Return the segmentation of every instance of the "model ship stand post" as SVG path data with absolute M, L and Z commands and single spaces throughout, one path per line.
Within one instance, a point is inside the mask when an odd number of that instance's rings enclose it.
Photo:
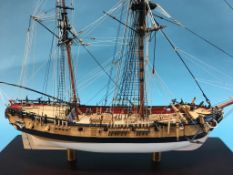
M 161 152 L 154 152 L 152 155 L 152 161 L 155 163 L 159 163 L 161 160 Z
M 75 153 L 77 153 L 75 151 L 71 149 L 67 149 L 67 161 L 71 163 L 76 161 L 76 157 Z

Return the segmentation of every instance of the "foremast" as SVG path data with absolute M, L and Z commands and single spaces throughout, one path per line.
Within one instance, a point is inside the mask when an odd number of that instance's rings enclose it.
M 130 0 L 130 7 L 131 13 L 126 19 L 126 23 L 117 20 L 122 26 L 122 24 L 129 30 L 126 30 L 128 35 L 124 35 L 125 37 L 129 37 L 130 39 L 126 46 L 121 49 L 121 52 L 126 54 L 124 56 L 120 56 L 120 60 L 124 57 L 125 61 L 123 66 L 123 70 L 121 74 L 122 75 L 120 84 L 116 94 L 113 99 L 114 105 L 123 106 L 124 108 L 128 107 L 129 113 L 133 112 L 139 114 L 140 117 L 143 118 L 147 116 L 146 104 L 147 104 L 146 96 L 145 67 L 145 42 L 146 38 L 150 32 L 156 31 L 161 28 L 158 26 L 154 26 L 151 28 L 147 26 L 147 21 L 148 15 L 150 10 L 156 9 L 156 4 L 152 3 L 148 0 Z M 107 14 L 111 17 L 116 20 L 114 16 Z
M 139 59 L 139 86 L 140 86 L 139 90 L 140 94 L 139 95 L 140 99 L 139 106 L 139 113 L 142 118 L 144 118 L 145 114 L 145 63 L 145 45 L 144 47 L 145 42 L 146 34 L 152 32 L 156 31 L 162 28 L 160 27 L 162 26 L 153 26 L 152 28 L 148 28 L 146 21 L 146 20 L 149 10 L 152 10 L 157 7 L 157 5 L 153 3 L 150 2 L 150 0 L 138 0 L 137 4 L 134 5 L 134 9 L 133 7 L 132 10 L 136 10 L 138 14 L 138 27 L 137 31 L 138 39 L 139 45 L 138 43 Z
M 146 1 L 144 0 L 139 0 L 138 9 L 137 8 L 138 14 L 138 20 L 139 24 L 138 33 L 138 38 L 139 46 L 138 44 L 139 56 L 139 83 L 140 81 L 139 87 L 140 85 L 139 92 L 140 92 L 139 97 L 140 100 L 139 105 L 139 115 L 140 113 L 141 117 L 144 117 L 145 99 L 145 82 L 144 63 L 145 60 L 144 57 L 144 42 L 146 30 L 146 16 L 148 11 L 147 8 Z
M 132 5 L 131 9 L 136 12 L 137 16 L 136 20 L 138 21 L 138 25 L 136 31 L 137 31 L 136 34 L 138 38 L 138 48 L 137 48 L 139 56 L 139 71 L 139 113 L 142 118 L 146 117 L 145 116 L 145 42 L 146 34 L 150 32 L 157 31 L 159 28 L 159 26 L 155 26 L 155 28 L 148 28 L 146 20 L 148 13 L 149 10 L 152 9 L 156 8 L 156 5 L 152 3 L 148 0 L 137 0 L 132 3 Z

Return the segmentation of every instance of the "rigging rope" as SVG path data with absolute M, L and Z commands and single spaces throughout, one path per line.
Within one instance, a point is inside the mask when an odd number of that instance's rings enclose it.
M 160 30 L 161 32 L 165 38 L 169 43 L 174 50 L 176 54 L 182 62 L 188 71 L 190 75 L 191 75 L 199 89 L 202 93 L 202 94 L 206 101 L 209 106 L 211 106 L 210 100 L 208 98 L 201 87 L 195 76 L 192 72 L 191 70 L 184 60 L 181 55 L 178 51 L 174 44 L 173 43 L 163 30 L 162 29 Z
M 209 106 L 210 108 L 211 106 L 211 104 L 209 99 L 206 95 L 201 87 L 201 86 L 192 72 L 189 67 L 186 63 L 181 55 L 178 51 L 176 47 L 171 40 L 166 34 L 163 30 L 164 29 L 161 29 L 159 30 L 171 46 L 175 52 L 178 57 L 184 65 L 185 67 L 188 71 L 191 76 L 201 92 L 202 92 L 202 94 L 206 101 Z M 154 25 L 159 26 L 160 26 L 158 22 L 155 19 L 155 15 L 151 15 L 153 14 L 151 12 L 150 15 L 153 20 Z M 149 8 L 150 12 L 152 11 Z
M 26 66 L 27 66 L 30 53 L 32 45 L 33 39 L 33 35 L 35 27 L 34 22 L 33 24 L 32 19 L 30 16 L 29 23 L 29 24 L 26 35 L 26 39 L 24 51 L 24 55 L 22 64 L 19 78 L 19 84 L 24 84 L 24 78 L 26 71 Z
M 212 82 L 208 80 L 198 79 L 199 82 L 203 83 L 216 88 L 220 88 L 225 90 L 233 92 L 233 87 L 229 87 L 231 86 L 227 87 L 226 85 L 224 86 L 223 87 L 222 82 Z
M 233 10 L 233 6 L 226 0 L 224 0 L 224 1 L 228 7 L 232 10 Z
M 208 68 L 213 70 L 213 71 L 217 72 L 217 73 L 221 78 L 222 81 L 222 76 L 224 76 L 232 80 L 233 82 L 233 77 L 231 75 L 227 74 L 213 66 L 208 63 L 208 64 L 203 61 L 200 59 L 199 59 L 193 55 L 179 48 L 178 50 L 188 57 L 192 58 L 190 60 L 190 61 L 195 63 L 195 61 L 201 64 L 202 66 L 203 64 L 203 70 L 210 74 L 209 70 L 206 70 L 206 67 L 208 67 Z M 217 79 L 217 76 L 212 75 L 213 77 Z
M 10 100 L 10 98 L 0 87 L 0 101 L 5 102 L 6 102 Z M 5 105 L 4 102 L 3 104 Z
M 233 112 L 233 108 L 231 108 L 224 116 L 225 119 L 230 116 Z
M 195 76 L 192 72 L 188 65 L 186 63 L 183 58 L 179 52 L 176 47 L 171 40 L 166 34 L 163 30 L 164 29 L 161 29 L 159 30 L 168 42 L 175 52 L 178 57 L 184 65 L 187 70 L 191 76 L 201 92 L 202 92 L 202 94 L 206 101 L 209 106 L 210 107 L 211 107 L 211 103 L 209 99 L 204 92 L 202 88 L 197 80 Z M 158 22 L 156 21 L 155 16 L 154 14 L 153 16 L 151 12 L 150 15 L 151 13 L 151 17 L 153 20 L 154 25 L 159 26 L 160 26 Z M 151 11 L 150 8 L 149 10 Z
M 88 104 L 96 98 L 98 97 L 98 95 L 102 94 L 100 93 L 104 91 L 107 85 L 106 83 L 102 88 L 101 86 L 101 90 L 100 88 L 91 98 L 89 98 L 85 104 Z M 107 104 L 106 101 L 104 106 L 108 105 Z M 104 98 L 104 100 L 105 100 L 105 99 Z
M 104 73 L 101 69 L 100 73 L 99 71 L 98 74 L 92 77 L 89 77 L 86 82 L 83 82 L 79 84 L 79 88 L 77 88 L 81 91 L 82 90 L 86 91 L 88 87 L 93 86 L 93 83 L 97 81 L 97 80 L 101 78 Z M 109 69 L 106 69 L 106 71 L 109 71 Z
M 50 68 L 52 57 L 54 42 L 54 35 L 52 35 L 52 44 L 51 45 L 49 58 L 47 64 L 47 70 L 45 74 L 44 80 L 43 91 L 46 92 L 47 90 L 49 76 L 50 72 Z
M 86 46 L 82 45 L 85 50 L 89 55 L 96 63 L 103 71 L 114 84 L 118 87 L 118 85 L 117 84 L 109 74 L 98 60 L 90 51 Z
M 116 60 L 118 55 L 115 53 L 117 53 L 119 38 L 121 27 L 120 23 L 118 26 L 116 37 L 117 38 L 116 41 L 113 53 L 112 66 L 110 72 L 110 77 L 112 77 L 114 66 L 114 64 L 113 64 Z M 110 86 L 111 82 L 111 79 L 109 79 L 107 85 L 107 90 L 105 96 L 105 105 L 106 105 L 108 101 L 109 91 Z M 120 21 L 121 21 L 123 16 L 123 12 L 125 8 L 125 7 L 123 4 L 121 11 L 120 17 Z
M 102 23 L 103 23 L 103 22 L 106 18 L 107 15 L 105 14 L 103 15 L 93 22 L 84 28 L 82 29 L 81 30 L 80 34 L 82 35 L 85 31 L 85 35 L 89 35 L 94 29 L 95 28 Z M 112 9 L 108 10 L 108 13 L 112 14 L 114 12 L 119 9 L 126 0 L 123 0 L 117 3 L 116 4 Z
M 154 81 L 155 82 L 156 84 L 156 88 L 158 84 L 161 91 L 164 91 L 162 92 L 170 97 L 170 99 L 174 99 L 175 95 L 174 94 L 165 82 L 156 69 L 155 68 L 155 72 L 156 76 L 152 75 L 154 74 L 148 73 L 149 76 L 147 76 L 153 80 L 157 80 L 158 82 L 158 83 Z M 152 71 L 152 67 L 153 68 L 151 64 L 149 64 L 150 71 L 151 69 Z M 149 81 L 149 82 L 153 82 L 153 81 Z M 154 78 L 156 77 L 157 79 Z
M 117 65 L 116 70 L 116 76 L 115 80 L 116 82 L 120 82 L 120 80 L 122 76 L 123 59 L 128 53 L 124 50 L 126 50 L 125 44 L 127 43 L 128 45 L 129 41 L 132 41 L 132 37 L 130 35 L 128 38 L 128 30 L 130 30 L 126 27 L 124 27 L 123 34 L 124 32 L 122 40 L 123 44 L 120 49 L 119 52 L 119 58 L 116 62 L 115 64 Z M 120 89 L 117 87 L 116 87 L 113 92 L 114 92 L 113 97 L 113 105 L 116 104 L 115 102 L 117 98 L 118 93 Z M 128 25 L 130 21 L 130 12 L 129 10 L 126 14 L 125 21 L 126 24 Z M 130 2 L 129 0 L 126 8 L 127 9 L 131 8 L 130 7 Z
M 208 98 L 204 92 L 196 78 L 192 72 L 189 67 L 184 60 L 181 55 L 178 51 L 175 46 L 170 39 L 163 30 L 160 30 L 163 35 L 169 43 L 174 50 L 177 55 L 180 59 L 188 71 L 190 75 L 191 75 L 195 82 L 198 87 L 202 93 L 202 94 L 204 97 L 209 106 L 211 106 L 210 100 Z
M 154 55 L 153 62 L 152 74 L 155 74 L 155 61 L 156 55 L 157 41 L 157 32 L 155 32 L 154 39 L 155 37 L 154 44 L 154 53 L 153 57 Z
M 172 18 L 172 20 L 170 19 L 168 19 L 156 14 L 152 14 L 155 16 L 161 19 L 176 25 L 183 28 L 189 32 L 203 41 L 210 45 L 216 49 L 220 51 L 229 57 L 233 58 L 233 54 L 232 54 L 221 48 L 212 42 L 208 40 L 199 34 L 195 32 L 186 26 L 176 20 L 177 19 Z
M 88 83 L 94 78 L 98 76 L 100 76 L 101 73 L 103 73 L 102 70 L 101 71 L 99 67 L 97 67 L 93 69 L 92 70 L 85 74 L 85 76 L 80 77 L 79 80 L 80 83 L 78 83 L 79 86 L 84 85 Z M 103 67 L 108 67 L 112 64 L 108 61 L 107 61 L 103 63 L 102 62 Z

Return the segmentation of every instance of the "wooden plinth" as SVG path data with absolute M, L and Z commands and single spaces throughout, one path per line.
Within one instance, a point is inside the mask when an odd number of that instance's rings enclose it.
M 90 153 L 77 151 L 78 159 L 75 163 L 67 163 L 67 151 L 32 151 L 23 149 L 21 137 L 17 136 L 0 154 L 0 174 L 5 175 L 32 175 L 62 175 L 66 174 L 73 175 L 80 175 L 99 174 L 103 175 L 118 174 L 135 174 L 133 175 L 142 174 L 171 175 L 175 174 L 184 175 L 208 175 L 217 175 L 221 174 L 228 175 L 233 175 L 233 154 L 220 139 L 214 138 L 210 138 L 204 146 L 198 150 L 190 152 L 167 152 L 163 153 L 163 158 L 159 164 L 154 164 L 151 158 L 151 154 L 110 154 Z

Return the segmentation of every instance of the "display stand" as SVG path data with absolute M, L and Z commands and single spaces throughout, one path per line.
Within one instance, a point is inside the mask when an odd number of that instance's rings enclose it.
M 107 154 L 83 152 L 77 151 L 76 153 L 77 161 L 72 164 L 68 163 L 66 156 L 66 151 L 46 151 L 24 150 L 23 148 L 21 136 L 17 136 L 0 154 L 0 175 L 55 175 L 74 174 L 78 175 L 83 174 L 87 175 L 90 174 L 104 174 L 108 175 L 113 174 L 144 174 L 183 175 L 233 175 L 233 154 L 221 140 L 217 138 L 211 138 L 199 149 L 195 151 L 185 152 L 167 152 L 163 153 L 161 162 L 156 164 L 152 162 L 152 154 Z

